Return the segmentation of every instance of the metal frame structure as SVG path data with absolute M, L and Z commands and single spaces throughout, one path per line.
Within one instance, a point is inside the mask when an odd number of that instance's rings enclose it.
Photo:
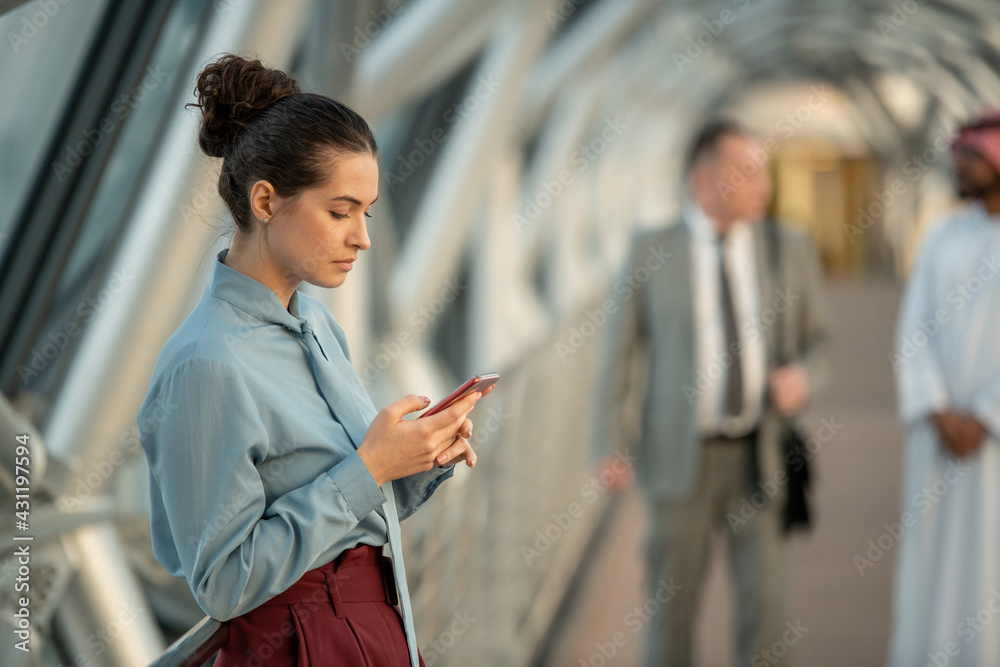
M 371 231 L 373 246 L 345 286 L 333 292 L 305 288 L 325 300 L 347 331 L 353 358 L 377 406 L 410 392 L 441 396 L 467 374 L 499 369 L 504 383 L 481 407 L 474 438 L 482 465 L 457 474 L 404 528 L 420 643 L 437 664 L 527 665 L 544 653 L 546 635 L 609 500 L 593 487 L 587 446 L 595 358 L 600 326 L 594 321 L 634 228 L 664 223 L 678 205 L 680 159 L 691 131 L 707 114 L 734 110 L 768 81 L 829 82 L 853 101 L 851 123 L 890 176 L 980 105 L 1000 103 L 1000 6 L 990 0 L 929 0 L 886 36 L 878 27 L 894 10 L 893 3 L 852 0 L 763 0 L 759 2 L 620 0 L 413 0 L 409 3 L 221 0 L 206 4 L 201 31 L 193 39 L 165 116 L 114 244 L 91 278 L 101 284 L 114 268 L 135 276 L 76 340 L 65 376 L 44 403 L 44 452 L 50 460 L 35 509 L 49 527 L 37 537 L 37 566 L 49 573 L 41 627 L 47 649 L 26 658 L 0 645 L 3 665 L 36 665 L 84 657 L 103 665 L 190 664 L 203 660 L 225 627 L 201 617 L 184 583 L 164 575 L 149 549 L 145 461 L 136 448 L 134 419 L 159 349 L 204 289 L 214 250 L 224 245 L 210 224 L 226 217 L 214 189 L 215 167 L 196 151 L 196 117 L 184 107 L 199 68 L 221 51 L 254 52 L 276 67 L 294 70 L 306 86 L 345 100 L 374 122 L 382 150 L 381 196 Z M 11 238 L 39 245 L 36 253 L 3 253 L 5 340 L 6 392 L 15 406 L 34 405 L 9 372 L 31 348 L 54 278 L 36 257 L 51 256 L 73 236 L 33 237 L 38 228 L 67 229 L 66 207 L 43 201 L 54 184 L 43 175 Z M 901 258 L 914 234 L 922 190 L 915 188 L 884 219 L 884 231 Z M 924 111 L 915 125 L 903 118 L 879 81 L 888 75 L 911 81 Z M 132 84 L 153 50 L 137 46 L 112 77 L 96 65 L 86 73 L 106 86 Z M 705 39 L 690 69 L 676 66 L 674 57 L 726 11 L 736 17 Z M 126 632 L 96 651 L 87 641 L 120 619 L 123 609 L 135 609 Z M 96 153 L 79 176 L 100 179 L 107 163 Z M 12 575 L 8 550 L 0 574 L 0 606 Z M 58 199 L 82 201 L 87 189 L 74 181 Z M 585 508 L 568 526 L 560 519 L 575 502 Z M 113 473 L 90 486 L 89 475 L 109 465 Z M 199 623 L 165 654 L 168 640 Z M 181 1 L 147 4 L 164 13 Z M 31 294 L 39 316 L 23 316 Z M 474 619 L 455 631 L 455 613 Z M 108 20 L 126 21 L 125 9 Z

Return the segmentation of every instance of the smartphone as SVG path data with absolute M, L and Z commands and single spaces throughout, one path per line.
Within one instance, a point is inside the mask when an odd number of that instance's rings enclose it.
M 487 373 L 474 376 L 466 381 L 449 395 L 423 413 L 419 418 L 430 416 L 448 408 L 451 405 L 469 393 L 477 391 L 484 392 L 488 388 L 496 383 L 499 379 L 499 373 Z

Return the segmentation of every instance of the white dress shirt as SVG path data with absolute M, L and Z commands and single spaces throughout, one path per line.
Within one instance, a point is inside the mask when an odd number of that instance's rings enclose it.
M 683 220 L 691 232 L 692 280 L 693 290 L 696 374 L 696 399 L 697 422 L 703 438 L 717 435 L 738 436 L 749 432 L 760 419 L 766 379 L 765 345 L 761 321 L 761 300 L 750 223 L 736 221 L 723 241 L 739 340 L 739 354 L 727 354 L 724 317 L 720 290 L 719 249 L 715 224 L 696 202 L 688 201 L 683 210 Z M 743 383 L 743 409 L 737 417 L 726 416 L 726 400 L 730 362 L 741 363 Z

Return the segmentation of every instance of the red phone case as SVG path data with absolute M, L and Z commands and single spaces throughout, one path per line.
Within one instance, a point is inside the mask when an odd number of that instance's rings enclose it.
M 499 380 L 499 373 L 488 373 L 475 376 L 466 381 L 449 395 L 423 413 L 419 418 L 430 416 L 439 412 L 445 409 L 463 396 L 472 391 L 484 391 Z

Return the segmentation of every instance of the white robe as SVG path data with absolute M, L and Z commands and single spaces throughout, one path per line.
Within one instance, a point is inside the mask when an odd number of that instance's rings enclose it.
M 894 526 L 897 569 L 894 596 L 894 627 L 888 662 L 894 667 L 955 666 L 1000 667 L 1000 360 L 1000 217 L 990 217 L 978 202 L 949 216 L 926 235 L 903 302 L 892 363 L 896 371 L 900 414 L 906 429 L 903 499 L 898 526 Z M 978 454 L 960 461 L 945 451 L 929 418 L 930 412 L 947 407 L 975 414 L 989 431 Z

